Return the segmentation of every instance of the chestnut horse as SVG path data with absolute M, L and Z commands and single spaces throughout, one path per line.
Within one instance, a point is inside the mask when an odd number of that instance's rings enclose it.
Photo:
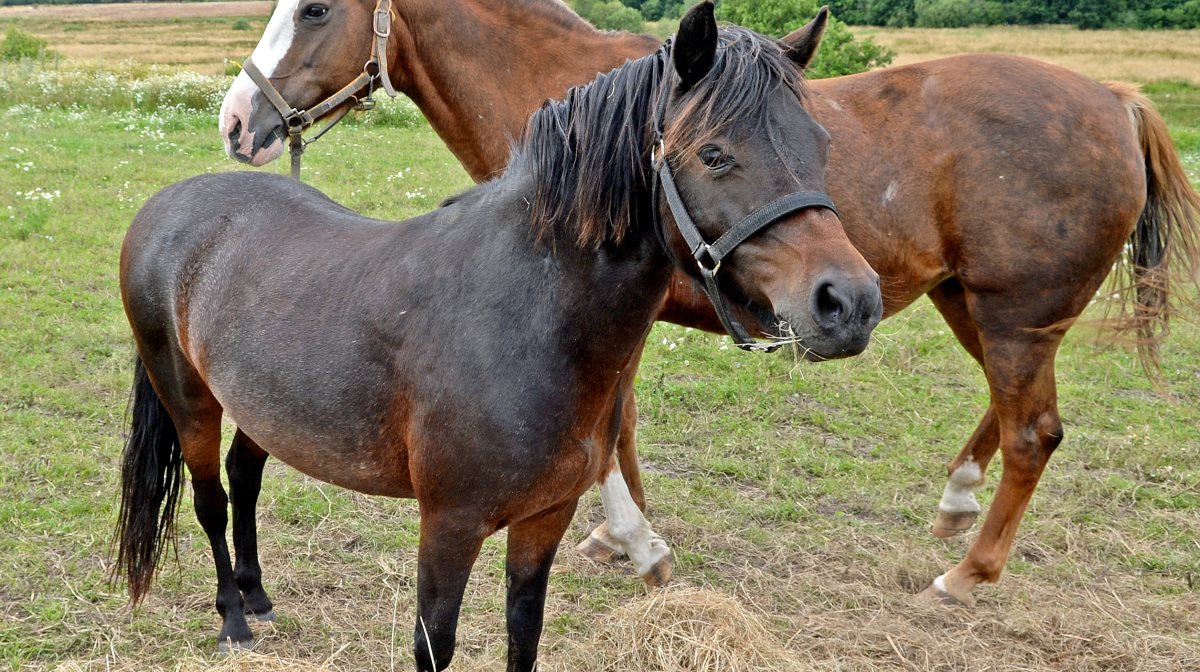
M 1173 282 L 1196 271 L 1200 199 L 1189 184 L 1159 113 L 1131 85 L 1101 84 L 1053 65 L 1013 56 L 973 54 L 811 83 L 814 115 L 834 139 L 827 177 L 849 238 L 882 277 L 885 316 L 894 315 L 925 293 L 985 373 L 992 400 L 976 430 L 948 468 L 949 477 L 931 529 L 940 537 L 968 530 L 981 510 L 974 494 L 998 448 L 1005 468 L 984 526 L 962 562 L 934 581 L 924 596 L 970 604 L 976 584 L 999 580 L 1021 518 L 1044 467 L 1064 436 L 1056 405 L 1054 361 L 1060 341 L 1116 265 L 1131 279 L 1109 327 L 1138 336 L 1143 360 L 1154 367 L 1155 346 L 1180 295 Z M 606 68 L 656 48 L 650 37 L 596 31 L 555 0 L 407 0 L 391 9 L 390 81 L 413 100 L 475 180 L 497 174 L 508 160 L 509 144 L 541 101 Z M 275 65 L 271 81 L 292 105 L 309 106 L 352 79 L 371 52 L 371 0 L 295 0 L 280 3 L 272 20 L 287 30 L 268 31 L 255 52 Z M 609 520 L 579 547 L 596 558 L 624 550 L 649 582 L 661 580 L 669 551 L 638 510 L 644 506 L 634 447 L 634 402 L 630 396 L 618 452 L 623 479 L 605 478 L 600 489 Z M 220 127 L 230 156 L 261 166 L 282 152 L 280 118 L 246 76 L 239 75 L 224 101 Z M 659 319 L 712 330 L 721 328 L 693 280 L 678 273 Z M 804 64 L 824 28 L 825 13 L 783 41 L 806 38 Z
M 877 276 L 848 241 L 823 187 L 828 135 L 806 112 L 804 84 L 785 47 L 742 28 L 717 28 L 709 2 L 685 16 L 674 44 L 616 70 L 538 110 L 505 175 L 456 197 L 453 203 L 408 223 L 364 219 L 295 180 L 258 172 L 203 175 L 172 185 L 150 199 L 136 217 L 122 245 L 121 293 L 137 346 L 132 429 L 123 457 L 118 562 L 136 604 L 147 590 L 171 529 L 185 464 L 192 478 L 196 514 L 211 544 L 216 569 L 220 640 L 227 648 L 253 641 L 245 613 L 271 617 L 273 608 L 257 576 L 253 517 L 234 507 L 235 570 L 225 540 L 227 497 L 219 479 L 221 417 L 227 414 L 237 426 L 229 472 L 232 498 L 243 505 L 257 494 L 261 462 L 269 453 L 310 476 L 365 493 L 417 498 L 421 511 L 415 635 L 417 670 L 441 670 L 450 664 L 464 586 L 485 537 L 507 527 L 508 670 L 534 670 L 550 565 L 580 496 L 608 467 L 623 420 L 629 373 L 664 299 L 673 269 L 701 276 L 694 256 L 711 251 L 721 269 L 717 300 L 754 331 L 802 342 L 820 357 L 861 353 L 883 312 Z M 251 477 L 238 460 L 259 462 Z

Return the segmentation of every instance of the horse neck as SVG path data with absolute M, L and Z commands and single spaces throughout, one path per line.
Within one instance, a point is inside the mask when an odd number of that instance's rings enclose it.
M 595 248 L 577 244 L 569 223 L 539 236 L 531 225 L 525 195 L 532 190 L 530 173 L 518 167 L 462 196 L 455 202 L 425 215 L 419 226 L 395 226 L 382 249 L 394 251 L 393 258 L 414 254 L 421 259 L 420 269 L 439 268 L 440 272 L 421 271 L 419 277 L 403 279 L 396 284 L 400 293 L 427 291 L 430 303 L 482 289 L 483 298 L 523 312 L 517 333 L 510 335 L 503 349 L 520 353 L 538 347 L 552 341 L 573 353 L 573 361 L 588 368 L 579 384 L 585 387 L 611 385 L 610 374 L 624 369 L 642 344 L 664 300 L 672 266 L 660 239 L 650 230 L 629 232 L 619 244 L 610 241 Z M 468 309 L 471 319 L 481 319 L 485 312 Z M 447 282 L 461 289 L 447 291 Z
M 627 60 L 644 56 L 659 45 L 651 36 L 600 32 L 570 12 L 557 0 L 432 0 L 400 3 L 397 31 L 400 55 L 392 61 L 393 79 L 402 91 L 415 102 L 435 130 L 477 182 L 503 172 L 513 142 L 521 137 L 527 118 L 548 98 L 562 98 L 570 87 L 592 80 L 597 73 L 611 70 Z

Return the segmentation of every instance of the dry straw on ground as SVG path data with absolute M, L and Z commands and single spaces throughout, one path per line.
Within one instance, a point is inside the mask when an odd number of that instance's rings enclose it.
M 1200 594 L 1155 595 L 1144 578 L 1128 574 L 1068 577 L 1058 570 L 1066 564 L 1059 548 L 1018 545 L 1018 557 L 1040 557 L 1045 570 L 1007 577 L 1000 587 L 981 590 L 980 606 L 972 610 L 917 605 L 911 593 L 947 559 L 904 541 L 852 535 L 811 551 L 744 548 L 735 563 L 718 565 L 720 585 L 689 585 L 701 574 L 695 566 L 667 590 L 646 591 L 623 565 L 599 566 L 577 557 L 564 543 L 551 585 L 546 616 L 571 618 L 567 631 L 549 624 L 543 639 L 542 670 L 617 672 L 762 672 L 936 670 L 1058 670 L 1076 672 L 1189 672 L 1200 668 Z M 259 650 L 230 657 L 214 656 L 207 641 L 195 641 L 187 654 L 168 663 L 149 664 L 161 642 L 142 640 L 124 624 L 114 624 L 121 642 L 97 646 L 96 657 L 59 667 L 70 672 L 165 670 L 179 671 L 331 672 L 411 669 L 412 562 L 380 559 L 374 567 L 329 567 L 318 547 L 310 560 L 315 567 L 274 572 L 279 613 L 290 621 L 277 629 L 258 623 Z M 452 670 L 483 672 L 504 667 L 503 588 L 494 567 L 503 550 L 497 545 L 485 553 L 470 584 L 459 632 L 459 649 Z M 209 614 L 210 587 L 197 587 L 194 595 L 170 597 L 176 590 L 160 590 L 145 608 L 167 621 Z M 629 597 L 610 606 L 593 607 L 554 586 L 572 576 L 611 581 Z M 700 553 L 736 542 L 718 535 L 700 541 Z M 1079 539 L 1082 548 L 1105 540 Z M 339 586 L 327 583 L 334 569 Z M 182 629 L 174 635 L 185 641 L 190 636 Z

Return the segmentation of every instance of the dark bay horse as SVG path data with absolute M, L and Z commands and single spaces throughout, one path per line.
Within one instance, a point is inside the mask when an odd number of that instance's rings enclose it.
M 702 3 L 683 19 L 676 41 L 540 108 L 504 175 L 457 197 L 452 204 L 409 222 L 387 222 L 361 217 L 295 180 L 262 173 L 207 174 L 172 185 L 150 199 L 135 218 L 121 250 L 121 291 L 138 350 L 131 433 L 123 458 L 117 570 L 127 577 L 135 604 L 146 593 L 169 534 L 186 465 L 192 479 L 197 516 L 213 548 L 222 644 L 241 645 L 253 640 L 245 613 L 271 616 L 273 607 L 260 584 L 252 509 L 267 454 L 317 478 L 366 493 L 417 498 L 421 514 L 414 651 L 418 670 L 441 670 L 450 664 L 464 586 L 485 537 L 507 527 L 508 670 L 534 670 L 550 566 L 579 498 L 607 469 L 622 427 L 629 373 L 663 302 L 673 269 L 698 275 L 695 239 L 721 263 L 720 286 L 737 320 L 756 333 L 802 341 L 820 358 L 860 353 L 883 312 L 877 276 L 850 244 L 823 189 L 828 136 L 804 108 L 805 86 L 787 47 L 740 28 L 717 28 L 711 3 Z M 225 541 L 227 497 L 219 479 L 221 416 L 238 425 L 229 466 L 236 568 Z
M 815 115 L 834 140 L 827 173 L 848 237 L 883 278 L 885 316 L 894 315 L 925 293 L 985 372 L 992 399 L 978 427 L 954 461 L 932 528 L 937 536 L 952 536 L 972 526 L 981 508 L 974 497 L 998 448 L 1005 467 L 985 525 L 964 559 L 927 589 L 925 596 L 970 603 L 975 585 L 999 579 L 1024 510 L 1052 453 L 1064 437 L 1056 402 L 1054 360 L 1060 341 L 1115 266 L 1117 278 L 1130 278 L 1110 327 L 1139 337 L 1143 358 L 1153 367 L 1156 345 L 1181 294 L 1174 286 L 1199 266 L 1200 199 L 1189 184 L 1158 112 L 1132 86 L 1099 83 L 1046 63 L 1012 56 L 974 54 L 811 83 Z M 473 177 L 482 180 L 504 169 L 510 143 L 542 100 L 621 62 L 654 50 L 657 42 L 649 37 L 596 31 L 555 0 L 407 0 L 391 9 L 390 80 L 417 104 Z M 371 51 L 371 0 L 282 1 L 271 21 L 287 30 L 268 31 L 259 47 L 276 65 L 271 80 L 293 106 L 309 106 L 353 79 Z M 644 503 L 634 450 L 634 404 L 630 396 L 618 452 L 623 479 L 604 478 L 601 495 L 610 518 L 580 548 L 597 558 L 623 549 L 648 581 L 659 581 L 669 551 L 638 510 Z M 260 165 L 280 154 L 279 116 L 246 77 L 239 77 L 226 97 L 220 126 L 231 156 Z M 693 279 L 677 273 L 660 319 L 712 330 L 721 328 Z M 814 49 L 824 24 L 824 14 L 791 37 Z M 313 8 L 325 18 L 319 23 L 306 18 Z

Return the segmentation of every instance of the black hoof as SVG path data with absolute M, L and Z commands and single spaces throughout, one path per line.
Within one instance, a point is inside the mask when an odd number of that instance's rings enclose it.
M 276 619 L 276 615 L 273 609 L 272 609 L 262 613 L 256 613 L 250 612 L 258 622 L 274 622 Z
M 220 653 L 226 654 L 235 652 L 252 650 L 254 646 L 253 634 L 242 613 L 236 613 L 226 620 L 217 637 L 218 649 Z
M 255 644 L 253 640 L 243 641 L 234 641 L 228 638 L 219 642 L 217 647 L 218 653 L 227 655 L 242 651 L 249 651 L 253 650 Z

